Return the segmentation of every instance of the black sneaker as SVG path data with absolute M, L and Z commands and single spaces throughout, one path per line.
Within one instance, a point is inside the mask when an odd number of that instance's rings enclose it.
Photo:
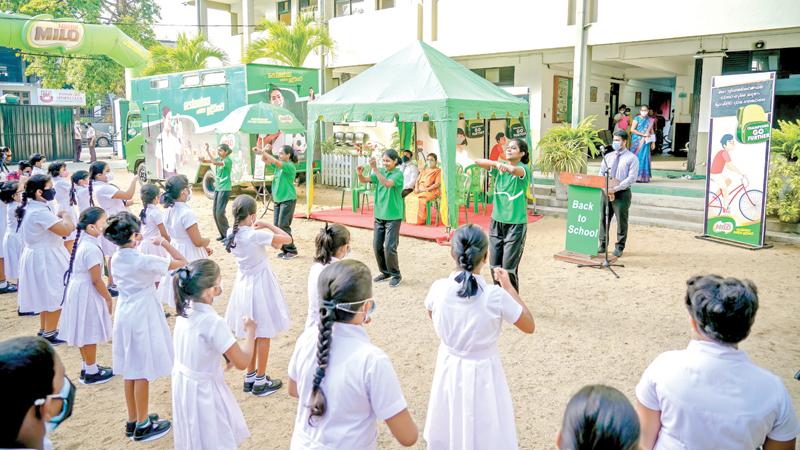
M 13 293 L 17 292 L 18 289 L 16 285 L 9 283 L 8 282 L 6 286 L 0 289 L 0 294 Z
M 276 256 L 281 259 L 284 259 L 285 253 L 283 252 L 281 252 L 276 255 Z
M 136 426 L 136 422 L 135 421 L 131 422 L 126 422 L 126 429 L 125 434 L 128 439 L 133 439 Z M 159 417 L 158 414 L 151 414 L 147 417 L 153 422 L 158 421 Z
M 44 332 L 41 328 L 37 333 L 37 337 L 43 337 Z
M 380 274 L 373 279 L 374 282 L 377 283 L 383 282 L 388 280 L 392 277 L 391 276 L 384 274 Z
M 279 256 L 280 258 L 286 260 L 290 260 L 296 258 L 298 255 L 298 253 L 290 252 L 280 253 Z
M 216 241 L 221 242 L 223 242 L 226 238 L 221 236 L 221 237 L 216 238 Z
M 390 288 L 394 288 L 400 285 L 402 281 L 402 277 L 392 277 L 389 283 Z
M 252 389 L 252 394 L 259 397 L 264 397 L 269 395 L 279 390 L 282 385 L 282 381 L 277 379 L 274 380 L 267 376 L 266 379 L 266 383 L 259 385 L 254 385 Z
M 109 381 L 113 378 L 114 374 L 112 370 L 107 369 L 98 367 L 98 372 L 94 374 L 84 374 L 84 378 L 80 382 L 85 385 L 103 384 Z
M 171 430 L 171 422 L 168 420 L 150 420 L 149 426 L 143 427 L 136 427 L 133 436 L 133 440 L 137 442 L 146 442 L 158 439 L 166 435 Z
M 58 334 L 56 331 L 56 333 L 50 336 L 43 336 L 51 345 L 56 346 L 66 343 L 67 342 L 58 338 Z
M 244 381 L 243 386 L 243 392 L 248 393 L 252 392 L 254 385 L 255 382 L 253 381 L 247 382 L 249 381 Z
M 116 288 L 116 285 L 112 285 L 114 286 L 107 286 L 107 288 L 111 297 L 114 298 L 115 298 L 119 296 L 119 292 Z
M 98 365 L 98 370 L 100 371 L 104 370 L 113 372 L 111 367 L 101 366 L 103 365 Z M 85 376 L 85 369 L 82 369 L 80 372 L 79 378 L 82 382 L 84 380 Z
M 23 312 L 19 310 L 18 311 L 18 316 L 22 317 L 25 316 L 34 316 L 38 315 L 38 313 L 30 312 Z
M 622 256 L 623 252 L 623 249 L 617 248 L 615 248 L 614 252 L 613 250 L 613 255 L 618 258 Z
M 602 246 L 598 248 L 598 254 L 605 254 L 607 248 Z

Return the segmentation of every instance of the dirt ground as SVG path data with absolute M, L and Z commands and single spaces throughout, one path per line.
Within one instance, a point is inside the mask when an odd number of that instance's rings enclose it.
M 536 332 L 529 336 L 507 326 L 498 343 L 513 396 L 520 449 L 553 449 L 565 405 L 573 392 L 589 383 L 603 383 L 616 387 L 633 399 L 635 386 L 644 368 L 661 352 L 685 347 L 691 335 L 683 298 L 686 278 L 699 272 L 751 278 L 759 288 L 761 305 L 752 333 L 742 346 L 756 363 L 779 375 L 790 390 L 796 409 L 800 409 L 800 383 L 791 377 L 800 367 L 800 301 L 799 247 L 779 245 L 772 249 L 755 252 L 697 240 L 688 232 L 632 225 L 620 280 L 607 273 L 554 261 L 553 255 L 564 248 L 565 220 L 548 217 L 530 225 L 521 268 L 521 294 L 535 316 Z M 431 282 L 447 275 L 453 265 L 447 248 L 430 242 L 401 237 L 399 251 L 404 283 L 394 291 L 384 283 L 375 287 L 378 308 L 368 331 L 373 343 L 385 350 L 392 360 L 412 414 L 421 431 L 417 449 L 426 448 L 422 436 L 438 341 L 422 304 Z M 51 436 L 56 448 L 77 449 L 127 448 L 137 446 L 122 435 L 126 416 L 122 378 L 99 386 L 78 386 L 74 415 Z M 273 258 L 272 264 L 284 290 L 292 319 L 292 328 L 273 342 L 267 374 L 286 380 L 287 366 L 297 336 L 301 333 L 306 313 L 306 274 L 312 263 L 313 241 L 321 223 L 296 218 L 293 228 L 301 256 L 289 262 Z M 242 408 L 252 435 L 243 448 L 285 449 L 289 446 L 297 402 L 284 390 L 263 399 L 241 393 L 242 372 L 228 371 L 225 378 Z M 36 333 L 39 318 L 17 318 L 15 295 L 0 296 L 0 339 Z M 151 411 L 171 418 L 170 380 L 164 377 L 151 384 Z M 352 229 L 352 257 L 376 270 L 371 248 L 372 231 Z M 197 189 L 191 203 L 199 218 L 204 236 L 216 237 L 210 202 Z M 77 348 L 61 346 L 57 350 L 66 366 L 68 375 L 77 383 L 81 360 Z M 233 280 L 236 269 L 234 259 L 213 241 L 214 258 L 222 267 L 224 280 Z M 317 189 L 317 203 L 339 207 L 340 194 L 336 191 Z M 399 448 L 383 423 L 380 427 L 379 449 Z M 98 362 L 111 365 L 111 344 L 99 347 Z M 171 436 L 139 447 L 172 448 Z M 117 170 L 116 181 L 123 187 L 130 174 Z M 226 299 L 214 307 L 224 315 Z M 130 209 L 138 214 L 140 203 Z M 305 211 L 305 204 L 298 204 L 298 211 Z

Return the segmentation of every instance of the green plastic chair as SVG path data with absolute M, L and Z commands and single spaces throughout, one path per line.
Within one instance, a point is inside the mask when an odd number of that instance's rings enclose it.
M 469 224 L 468 213 L 468 203 L 467 203 L 469 192 L 469 184 L 470 182 L 469 177 L 463 174 L 457 174 L 457 194 L 455 197 L 455 201 L 458 212 L 462 206 L 464 206 L 465 216 L 465 224 Z M 460 211 L 459 214 L 460 217 Z
M 346 192 L 347 193 L 351 193 L 353 199 L 352 206 L 353 212 L 357 211 L 360 203 L 362 214 L 363 212 L 363 201 L 359 201 L 359 199 L 364 198 L 364 200 L 369 201 L 365 194 L 369 191 L 369 187 L 367 183 L 362 183 L 358 177 L 356 172 L 354 172 L 350 188 L 345 188 L 342 190 L 342 194 L 340 206 L 340 211 L 343 207 Z M 371 173 L 369 166 L 365 166 L 364 175 L 369 177 L 368 173 Z
M 432 221 L 432 217 L 431 213 L 432 211 L 432 207 L 435 208 L 436 216 L 436 226 L 439 226 L 441 217 L 440 214 L 440 200 L 437 198 L 426 202 L 426 225 L 431 225 Z
M 465 168 L 464 173 L 468 178 L 468 183 L 466 189 L 466 205 L 467 209 L 472 203 L 475 215 L 479 213 L 480 205 L 483 205 L 483 212 L 485 216 L 487 211 L 486 200 L 486 196 L 483 187 L 483 169 L 477 165 L 473 164 Z

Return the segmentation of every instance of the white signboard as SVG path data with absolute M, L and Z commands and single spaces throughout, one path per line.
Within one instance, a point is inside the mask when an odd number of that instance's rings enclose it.
M 36 91 L 36 94 L 31 103 L 37 105 L 68 106 L 85 106 L 86 102 L 85 94 L 79 91 L 64 89 L 49 89 L 41 88 Z

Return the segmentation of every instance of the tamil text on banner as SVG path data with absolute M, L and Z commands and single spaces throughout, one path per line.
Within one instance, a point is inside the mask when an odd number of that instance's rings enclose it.
M 716 76 L 712 80 L 704 235 L 715 238 L 755 247 L 763 247 L 765 231 L 765 204 L 770 145 L 770 135 L 773 112 L 775 76 L 774 72 Z

